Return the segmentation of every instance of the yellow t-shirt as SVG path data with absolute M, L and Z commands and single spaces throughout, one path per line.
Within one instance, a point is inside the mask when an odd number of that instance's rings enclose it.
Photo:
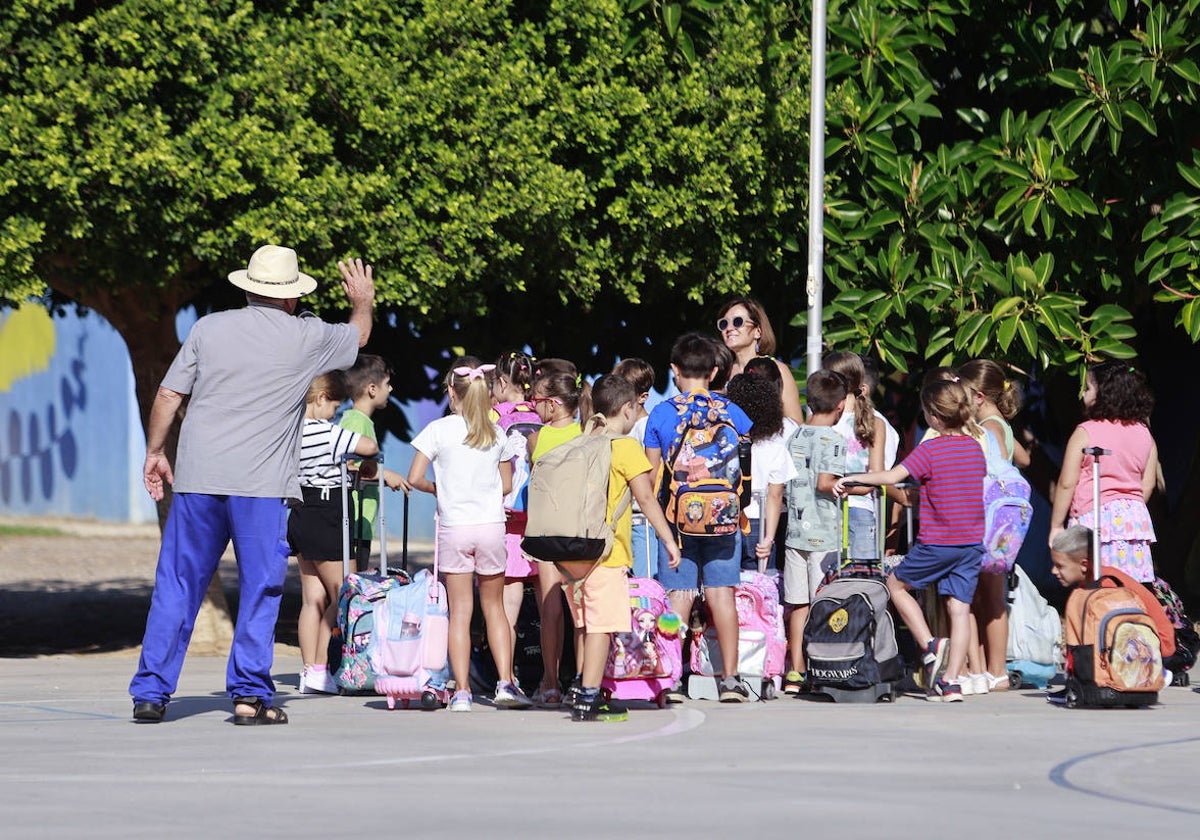
M 611 517 L 622 496 L 626 493 L 629 482 L 639 475 L 651 471 L 651 465 L 640 442 L 629 438 L 617 438 L 613 440 L 608 496 L 607 515 Z M 613 523 L 614 539 L 612 552 L 601 564 L 610 567 L 632 567 L 631 529 L 632 525 L 632 504 L 625 509 L 618 521 Z
M 565 426 L 557 427 L 546 424 L 537 429 L 537 440 L 530 459 L 531 464 L 537 460 L 541 455 L 559 445 L 581 434 L 581 425 L 577 422 L 573 422 Z

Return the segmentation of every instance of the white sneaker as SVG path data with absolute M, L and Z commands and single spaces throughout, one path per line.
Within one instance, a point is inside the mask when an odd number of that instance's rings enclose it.
M 989 693 L 990 687 L 990 680 L 987 674 L 969 674 L 968 676 L 972 684 L 974 694 L 981 695 Z
M 466 690 L 459 690 L 454 693 L 449 704 L 448 710 L 451 712 L 472 712 L 472 699 L 471 692 Z
M 951 680 L 947 681 L 960 687 L 962 696 L 970 696 L 976 694 L 976 689 L 974 680 L 970 675 L 964 674 Z
M 301 671 L 299 687 L 301 694 L 319 693 L 337 695 L 339 691 L 337 684 L 327 669 L 320 671 L 307 667 Z
M 504 708 L 528 708 L 534 704 L 524 693 L 516 683 L 502 681 L 497 683 L 494 695 L 494 702 L 496 706 Z

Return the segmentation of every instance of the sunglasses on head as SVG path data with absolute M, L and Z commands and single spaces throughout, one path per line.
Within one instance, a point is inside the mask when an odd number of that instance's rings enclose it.
M 732 319 L 722 318 L 717 321 L 718 331 L 723 332 L 729 328 L 740 329 L 746 325 L 754 326 L 755 322 L 741 316 L 736 316 Z

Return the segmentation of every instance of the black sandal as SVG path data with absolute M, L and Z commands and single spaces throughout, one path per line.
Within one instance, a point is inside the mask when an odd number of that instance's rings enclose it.
M 265 705 L 261 698 L 253 697 L 234 698 L 235 710 L 232 721 L 236 725 L 264 725 L 287 724 L 289 719 L 281 708 Z M 249 715 L 236 713 L 236 705 L 246 705 L 254 707 L 254 713 Z

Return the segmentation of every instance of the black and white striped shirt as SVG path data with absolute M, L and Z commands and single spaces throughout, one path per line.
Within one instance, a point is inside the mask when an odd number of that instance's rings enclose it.
M 299 481 L 302 486 L 319 488 L 340 486 L 340 459 L 343 454 L 352 453 L 358 444 L 360 435 L 324 420 L 306 418 L 303 425 L 299 471 Z

